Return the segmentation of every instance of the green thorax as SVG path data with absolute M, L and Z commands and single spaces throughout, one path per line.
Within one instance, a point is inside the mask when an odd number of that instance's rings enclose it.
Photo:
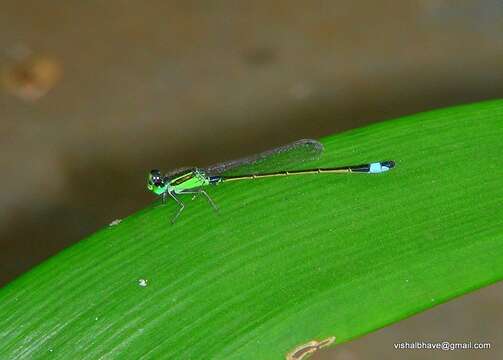
M 177 193 L 183 192 L 185 190 L 189 190 L 199 188 L 204 186 L 209 185 L 210 182 L 208 177 L 204 173 L 201 169 L 195 168 L 185 170 L 172 176 L 168 180 L 168 190 L 173 191 Z

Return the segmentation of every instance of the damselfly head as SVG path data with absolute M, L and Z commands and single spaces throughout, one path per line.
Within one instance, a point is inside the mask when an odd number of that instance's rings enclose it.
M 147 179 L 147 189 L 159 195 L 165 192 L 167 187 L 167 183 L 164 178 L 161 174 L 159 170 L 155 169 L 149 172 Z

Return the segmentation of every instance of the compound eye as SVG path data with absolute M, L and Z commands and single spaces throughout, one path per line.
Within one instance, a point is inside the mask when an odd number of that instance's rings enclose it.
M 159 170 L 155 169 L 153 170 L 151 170 L 149 176 L 149 184 L 151 184 L 157 186 L 162 186 L 164 185 L 164 181 Z

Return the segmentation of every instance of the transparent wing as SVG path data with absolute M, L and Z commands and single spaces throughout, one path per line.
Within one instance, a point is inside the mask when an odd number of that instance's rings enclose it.
M 213 165 L 206 168 L 205 171 L 208 175 L 235 175 L 254 174 L 271 172 L 281 170 L 293 170 L 303 162 L 315 160 L 320 157 L 324 149 L 322 144 L 316 140 L 308 139 L 303 139 L 292 143 L 269 150 L 250 156 Z
M 195 168 L 193 167 L 181 167 L 179 168 L 178 168 L 171 170 L 165 174 L 165 176 L 171 179 L 182 173 L 186 172 L 189 170 Z

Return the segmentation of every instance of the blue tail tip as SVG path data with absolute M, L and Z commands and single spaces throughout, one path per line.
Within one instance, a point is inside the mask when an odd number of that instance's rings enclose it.
M 387 167 L 389 169 L 387 170 L 392 169 L 395 167 L 395 161 L 391 160 L 387 160 L 389 161 L 385 161 L 381 162 L 381 166 L 383 167 Z
M 395 162 L 391 160 L 387 160 L 389 161 L 386 161 L 375 163 L 370 164 L 369 171 L 367 172 L 372 173 L 380 173 L 388 171 L 393 168 L 394 168 L 395 164 Z

